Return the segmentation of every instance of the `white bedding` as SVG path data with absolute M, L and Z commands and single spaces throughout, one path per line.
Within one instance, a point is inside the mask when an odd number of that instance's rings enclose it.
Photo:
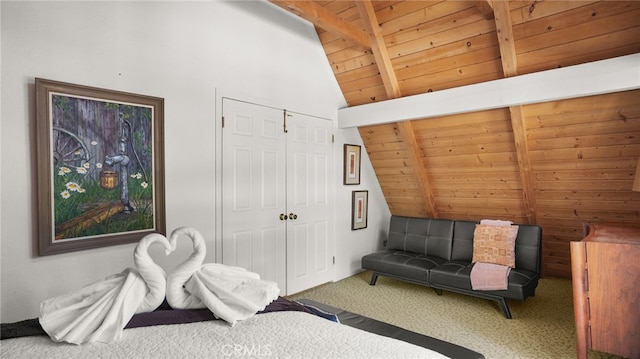
M 232 327 L 227 323 L 220 320 L 186 324 L 167 325 L 126 329 L 121 340 L 109 343 L 91 343 L 80 345 L 55 343 L 47 336 L 37 336 L 3 340 L 0 345 L 2 359 L 15 358 L 40 358 L 55 359 L 84 358 L 152 358 L 156 359 L 169 358 L 350 358 L 447 358 L 439 353 L 408 343 L 370 333 L 302 312 L 289 311 L 259 314 Z

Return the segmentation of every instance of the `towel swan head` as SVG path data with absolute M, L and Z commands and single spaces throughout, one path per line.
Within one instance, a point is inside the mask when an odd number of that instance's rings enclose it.
M 205 308 L 205 305 L 197 298 L 184 289 L 184 284 L 191 278 L 192 274 L 199 270 L 206 256 L 206 245 L 203 236 L 194 228 L 185 226 L 177 228 L 171 233 L 169 241 L 174 251 L 177 246 L 177 241 L 180 236 L 185 235 L 189 237 L 192 241 L 194 251 L 187 259 L 178 265 L 172 273 L 168 276 L 167 281 L 166 295 L 169 305 L 175 309 L 200 308 Z
M 165 251 L 165 255 L 169 255 L 174 249 L 166 237 L 158 233 L 151 233 L 142 238 L 137 245 L 134 251 L 134 262 L 137 270 L 147 286 L 148 291 L 144 298 L 143 302 L 139 306 L 135 313 L 140 313 L 149 312 L 154 310 L 161 305 L 164 300 L 166 291 L 166 273 L 160 266 L 156 264 L 148 253 L 148 249 L 153 243 L 158 242 L 164 246 Z
M 138 313 L 151 312 L 161 305 L 165 297 L 166 289 L 165 272 L 152 259 L 147 250 L 154 242 L 160 242 L 164 247 L 167 255 L 171 252 L 172 248 L 167 238 L 160 234 L 154 233 L 143 237 L 138 243 L 134 251 L 135 268 L 127 268 L 121 272 L 91 283 L 71 292 L 47 299 L 41 303 L 39 321 L 40 325 L 53 341 L 80 344 L 90 342 L 109 342 L 120 339 L 123 334 L 123 329 L 132 317 Z

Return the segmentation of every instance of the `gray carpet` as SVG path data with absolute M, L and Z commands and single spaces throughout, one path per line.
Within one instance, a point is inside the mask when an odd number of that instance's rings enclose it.
M 307 298 L 386 322 L 423 334 L 463 346 L 484 354 L 487 359 L 535 359 L 576 358 L 576 353 L 571 281 L 567 279 L 551 278 L 542 278 L 536 291 L 536 296 L 523 301 L 508 301 L 514 319 L 506 320 L 496 302 L 466 296 L 444 291 L 442 296 L 438 296 L 433 289 L 380 276 L 375 286 L 369 286 L 370 272 L 364 272 L 334 283 L 330 283 L 287 297 L 291 299 Z M 619 359 L 619 357 L 590 350 L 589 359 Z

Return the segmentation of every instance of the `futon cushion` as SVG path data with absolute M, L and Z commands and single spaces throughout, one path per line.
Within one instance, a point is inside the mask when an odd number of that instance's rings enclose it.
M 467 289 L 471 289 L 470 274 L 473 264 L 465 261 L 450 261 L 443 264 L 437 268 L 432 269 L 430 272 L 430 277 L 431 283 L 440 284 Z
M 471 262 L 473 255 L 473 236 L 477 222 L 469 221 L 455 221 L 451 260 L 457 260 Z
M 417 253 L 427 256 L 433 256 L 445 259 L 450 259 L 453 237 L 454 221 L 396 216 L 392 216 L 389 229 L 388 241 L 385 249 L 392 249 L 409 252 Z
M 516 239 L 516 268 L 525 269 L 539 273 L 541 272 L 540 251 L 542 236 L 542 228 L 537 225 L 531 225 L 519 224 L 518 235 Z
M 383 274 L 401 277 L 424 283 L 428 283 L 429 279 L 429 270 L 438 266 L 446 261 L 442 258 L 430 256 L 425 256 L 421 254 L 394 250 L 387 250 L 370 254 L 362 257 L 361 264 L 362 268 Z
M 467 262 L 461 261 L 451 261 L 430 270 L 429 276 L 431 285 L 449 287 L 472 291 L 470 276 L 473 265 Z M 508 298 L 522 300 L 534 294 L 540 276 L 536 273 L 528 270 L 515 268 L 510 271 L 508 278 L 508 285 L 507 290 L 499 290 L 481 291 L 484 293 L 493 294 Z
M 498 226 L 478 224 L 475 229 L 473 239 L 473 263 L 478 262 L 498 264 L 511 267 L 515 267 L 515 243 L 518 231 L 518 226 Z

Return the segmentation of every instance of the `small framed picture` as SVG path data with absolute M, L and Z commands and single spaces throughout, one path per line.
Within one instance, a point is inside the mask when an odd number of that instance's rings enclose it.
M 345 144 L 344 147 L 344 185 L 356 185 L 360 184 L 361 155 L 361 146 L 357 145 Z
M 363 229 L 367 227 L 368 209 L 368 193 L 367 189 L 362 191 L 352 191 L 352 230 Z

